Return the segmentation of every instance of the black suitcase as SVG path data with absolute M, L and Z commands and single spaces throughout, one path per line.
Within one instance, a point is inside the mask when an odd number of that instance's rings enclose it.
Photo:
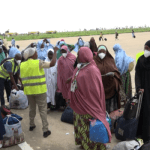
M 136 95 L 128 100 L 125 106 L 124 112 L 123 115 L 124 119 L 128 120 L 132 119 L 136 117 L 136 114 L 138 106 L 138 94 L 136 94 Z
M 123 116 L 119 118 L 118 118 L 117 122 L 117 126 L 115 130 L 115 135 L 118 140 L 122 140 L 123 141 L 127 140 L 131 140 L 135 139 L 137 131 L 139 118 L 141 107 L 143 97 L 143 93 L 140 92 L 138 99 L 138 104 L 135 117 L 133 119 L 127 120 L 124 118 L 123 117 Z

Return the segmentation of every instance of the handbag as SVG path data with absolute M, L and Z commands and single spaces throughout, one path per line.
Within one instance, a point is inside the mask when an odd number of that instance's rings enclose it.
M 91 120 L 90 118 L 90 140 L 94 142 L 102 143 L 104 144 L 109 142 L 109 138 L 107 130 L 103 123 L 101 121 L 97 119 L 93 119 Z M 111 120 L 108 119 L 106 114 L 106 120 L 111 123 Z
M 135 96 L 128 100 L 125 106 L 124 113 L 123 112 L 123 117 L 127 120 L 135 118 L 138 106 L 138 94 L 135 95 Z

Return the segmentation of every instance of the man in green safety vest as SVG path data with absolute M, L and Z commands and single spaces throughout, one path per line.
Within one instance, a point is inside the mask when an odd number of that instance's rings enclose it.
M 56 46 L 54 49 L 54 53 L 53 58 L 51 62 L 46 62 L 37 59 L 38 57 L 37 52 L 35 48 L 29 48 L 25 50 L 23 56 L 27 61 L 21 63 L 20 72 L 21 77 L 23 86 L 24 86 L 24 93 L 27 95 L 29 103 L 29 111 L 30 125 L 29 130 L 32 131 L 36 126 L 34 121 L 36 114 L 36 103 L 38 106 L 39 110 L 42 121 L 43 127 L 43 137 L 48 137 L 51 133 L 52 132 L 48 129 L 47 112 L 47 94 L 46 96 L 47 88 L 45 74 L 43 67 L 44 68 L 49 68 L 54 66 L 56 62 L 56 54 L 58 49 Z
M 20 54 L 16 54 L 15 57 L 16 58 L 9 59 L 5 61 L 0 66 L 0 93 L 1 105 L 5 105 L 4 94 L 4 87 L 5 87 L 7 94 L 7 99 L 10 95 L 11 90 L 11 86 L 10 83 L 7 87 L 5 86 L 6 80 L 10 79 L 11 82 L 16 90 L 19 90 L 14 79 L 13 75 L 18 74 L 19 76 L 20 72 L 20 66 L 21 60 L 22 58 Z

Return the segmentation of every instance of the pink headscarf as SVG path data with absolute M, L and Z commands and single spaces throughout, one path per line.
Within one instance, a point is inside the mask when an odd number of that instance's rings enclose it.
M 63 49 L 67 51 L 67 56 L 65 59 L 62 55 L 59 59 L 58 62 L 58 71 L 57 82 L 58 92 L 61 92 L 63 96 L 64 99 L 69 99 L 69 95 L 68 94 L 70 89 L 71 83 L 70 84 L 66 84 L 67 79 L 71 77 L 72 77 L 74 69 L 74 66 L 73 66 L 75 62 L 76 58 L 73 54 L 69 52 L 68 47 L 64 45 L 64 46 L 61 47 L 61 49 Z
M 77 88 L 74 93 L 70 91 L 70 95 L 69 93 L 71 103 L 70 104 L 71 108 L 77 113 L 82 115 L 87 114 L 89 114 L 96 119 L 98 119 L 103 122 L 108 132 L 109 138 L 109 142 L 111 142 L 111 134 L 109 126 L 109 124 L 106 120 L 106 113 L 105 96 L 104 89 L 102 81 L 101 74 L 95 63 L 93 59 L 93 55 L 91 51 L 88 47 L 81 47 L 78 53 L 78 56 L 81 63 L 89 63 L 90 61 L 90 64 L 89 64 L 79 71 L 79 73 L 76 78 L 77 84 Z M 72 79 L 73 82 L 74 75 L 75 76 L 78 69 L 77 67 L 74 71 Z
M 61 39 L 61 41 L 64 41 L 64 39 Z

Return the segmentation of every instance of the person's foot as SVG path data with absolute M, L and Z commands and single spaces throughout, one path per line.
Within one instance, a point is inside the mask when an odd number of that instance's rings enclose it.
M 47 130 L 49 131 L 47 131 L 43 133 L 43 137 L 46 138 L 51 134 L 51 131 Z
M 29 131 L 33 131 L 36 127 L 37 126 L 33 126 L 29 128 Z

